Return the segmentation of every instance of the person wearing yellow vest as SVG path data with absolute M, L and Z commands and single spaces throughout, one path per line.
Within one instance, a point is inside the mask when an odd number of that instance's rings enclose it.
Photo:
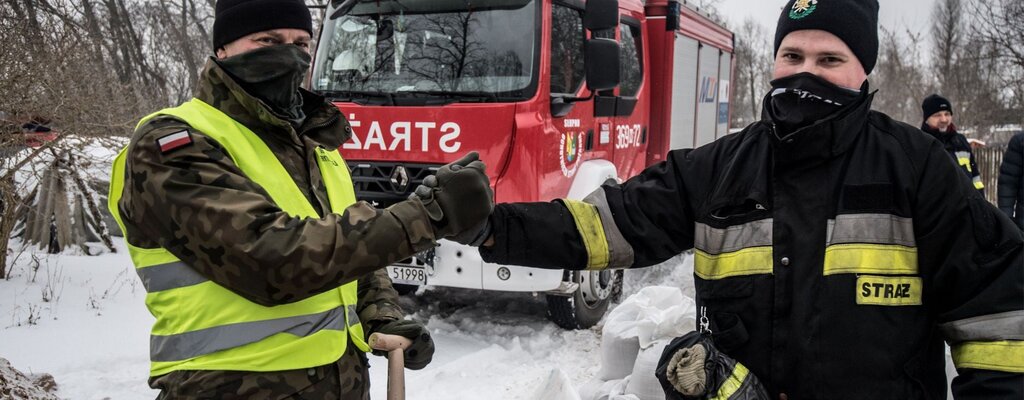
M 471 243 L 493 207 L 493 195 L 483 165 L 474 152 L 437 170 L 433 192 L 380 209 L 356 200 L 347 165 L 336 149 L 351 136 L 351 127 L 335 106 L 300 87 L 310 64 L 311 15 L 302 0 L 218 0 L 213 32 L 215 53 L 203 70 L 194 99 L 142 118 L 129 144 L 114 161 L 108 205 L 123 229 L 132 260 L 146 290 L 146 305 L 156 318 L 151 333 L 149 386 L 160 391 L 159 398 L 368 399 L 367 338 L 371 332 L 398 334 L 414 340 L 406 355 L 406 367 L 419 370 L 431 361 L 434 349 L 428 330 L 418 322 L 405 319 L 384 267 L 430 248 L 441 238 Z

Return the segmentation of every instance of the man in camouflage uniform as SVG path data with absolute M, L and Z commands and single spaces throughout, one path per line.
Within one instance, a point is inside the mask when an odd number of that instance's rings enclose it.
M 321 218 L 296 218 L 281 210 L 264 188 L 245 174 L 223 145 L 179 118 L 160 114 L 141 123 L 126 150 L 123 175 L 124 189 L 111 195 L 125 230 L 125 239 L 135 249 L 165 249 L 199 275 L 198 280 L 209 280 L 258 305 L 271 308 L 307 299 L 358 279 L 358 303 L 355 307 L 366 335 L 377 332 L 403 335 L 415 341 L 406 354 L 406 367 L 421 369 L 431 360 L 434 349 L 428 331 L 418 322 L 404 320 L 395 291 L 383 267 L 433 246 L 441 238 L 461 239 L 456 234 L 477 230 L 464 228 L 482 224 L 491 210 L 493 198 L 482 164 L 471 156 L 438 170 L 440 185 L 431 196 L 400 202 L 384 210 L 359 201 L 345 209 L 343 214 L 333 213 L 317 155 L 323 149 L 337 149 L 351 135 L 351 128 L 338 109 L 320 97 L 299 87 L 309 66 L 309 46 L 312 30 L 310 13 L 301 0 L 219 0 L 213 34 L 216 53 L 205 66 L 195 96 L 255 133 L 270 149 Z M 177 370 L 149 378 L 150 387 L 161 390 L 160 398 L 342 398 L 349 399 L 368 398 L 367 356 L 349 340 L 343 355 L 333 363 L 294 370 L 268 371 L 254 366 L 251 370 Z

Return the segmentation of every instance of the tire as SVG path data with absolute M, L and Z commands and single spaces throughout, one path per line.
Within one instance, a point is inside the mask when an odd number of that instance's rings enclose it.
M 414 293 L 419 289 L 419 285 L 394 284 L 392 284 L 393 287 L 399 295 L 406 295 Z
M 565 329 L 586 329 L 591 327 L 601 320 L 608 309 L 610 303 L 617 300 L 621 294 L 622 282 L 622 271 L 566 271 L 566 280 L 580 285 L 571 296 L 548 294 L 546 298 L 548 309 L 548 318 L 557 325 Z M 596 279 L 595 285 L 590 284 Z

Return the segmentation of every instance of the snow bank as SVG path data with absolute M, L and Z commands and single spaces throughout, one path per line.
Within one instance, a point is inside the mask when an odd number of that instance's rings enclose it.
M 153 399 L 157 393 L 148 388 L 148 336 L 153 319 L 144 306 L 145 293 L 131 265 L 123 241 L 115 240 L 118 252 L 92 257 L 69 254 L 50 255 L 18 250 L 18 242 L 12 242 L 16 253 L 12 258 L 12 278 L 0 281 L 0 353 L 26 373 L 51 373 L 59 384 L 57 396 L 76 399 Z M 402 305 L 412 318 L 427 323 L 437 346 L 434 361 L 422 371 L 406 371 L 407 399 L 535 400 L 549 389 L 552 397 L 543 400 L 573 400 L 596 379 L 600 363 L 601 324 L 591 330 L 565 331 L 547 320 L 544 297 L 526 294 L 431 288 L 416 296 L 403 296 Z M 625 273 L 624 298 L 651 284 L 682 286 L 684 293 L 693 293 L 689 279 L 693 267 L 688 256 L 680 256 L 659 267 Z M 386 358 L 371 356 L 372 399 L 386 398 Z

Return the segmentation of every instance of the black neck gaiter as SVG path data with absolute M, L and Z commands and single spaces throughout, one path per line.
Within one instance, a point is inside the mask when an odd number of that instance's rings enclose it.
M 776 125 L 777 134 L 780 138 L 831 116 L 846 106 L 855 103 L 866 91 L 842 88 L 816 75 L 807 72 L 803 72 L 771 81 L 772 89 L 767 110 L 771 119 Z
M 311 55 L 294 45 L 275 45 L 261 48 L 223 59 L 215 59 L 219 66 L 231 75 L 242 88 L 251 95 L 259 99 L 269 106 L 271 110 L 297 127 L 305 117 L 302 107 L 303 103 L 302 96 L 298 90 L 311 64 Z

